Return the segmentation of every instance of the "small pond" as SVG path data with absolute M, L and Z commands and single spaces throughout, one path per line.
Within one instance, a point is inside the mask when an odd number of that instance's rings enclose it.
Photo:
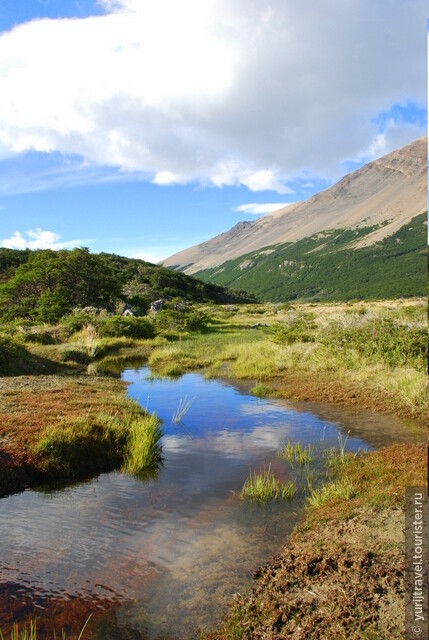
M 315 461 L 311 468 L 315 485 L 323 466 L 323 450 L 333 447 L 350 431 L 346 451 L 368 450 L 395 442 L 405 442 L 420 438 L 408 427 L 391 417 L 347 411 L 324 405 L 255 398 L 248 393 L 250 386 L 231 381 L 207 380 L 199 373 L 187 374 L 177 380 L 153 378 L 147 368 L 123 371 L 123 379 L 130 383 L 128 393 L 150 411 L 156 411 L 164 422 L 164 464 L 155 478 L 145 481 L 114 472 L 65 488 L 40 491 L 30 490 L 0 500 L 0 626 L 35 613 L 48 624 L 74 629 L 93 610 L 93 618 L 84 637 L 103 640 L 173 638 L 189 638 L 200 628 L 208 628 L 220 622 L 233 593 L 249 588 L 253 571 L 281 549 L 297 521 L 304 498 L 302 490 L 292 500 L 261 506 L 241 501 L 237 495 L 250 471 L 269 467 L 282 482 L 293 478 L 301 489 L 306 484 L 305 471 L 276 458 L 280 445 L 289 441 L 315 445 Z M 181 401 L 191 403 L 180 425 L 171 420 Z

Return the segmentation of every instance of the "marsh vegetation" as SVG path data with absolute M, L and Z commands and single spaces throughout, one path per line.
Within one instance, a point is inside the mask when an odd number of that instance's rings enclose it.
M 4 322 L 0 339 L 0 371 L 1 457 L 0 484 L 3 494 L 51 479 L 74 480 L 113 469 L 147 479 L 153 477 L 162 461 L 162 424 L 156 416 L 125 397 L 125 387 L 118 376 L 127 364 L 147 363 L 154 374 L 176 379 L 187 372 L 200 370 L 207 380 L 218 378 L 244 381 L 254 397 L 322 401 L 410 417 L 423 430 L 427 408 L 426 386 L 427 326 L 425 301 L 416 299 L 387 302 L 334 304 L 238 304 L 186 303 L 182 308 L 172 301 L 159 313 L 127 318 L 110 310 L 77 309 L 50 322 L 41 322 L 36 318 L 15 318 Z M 281 478 L 270 466 L 253 468 L 241 489 L 241 498 L 257 503 L 286 502 L 305 491 L 307 500 L 299 553 L 310 556 L 318 534 L 326 557 L 337 553 L 323 535 L 324 522 L 340 529 L 356 517 L 370 539 L 370 517 L 395 521 L 406 483 L 425 484 L 425 470 L 419 466 L 412 472 L 409 461 L 424 451 L 406 444 L 366 455 L 348 453 L 348 434 L 344 431 L 334 448 L 325 444 L 323 428 L 319 440 L 324 449 L 327 476 L 322 487 L 314 470 L 316 456 L 315 441 L 285 439 L 278 456 L 292 473 Z M 215 638 L 254 637 L 243 630 L 267 628 L 280 617 L 276 603 L 263 620 L 258 604 L 276 587 L 265 577 L 259 592 L 236 601 L 225 625 Z M 170 410 L 167 420 L 176 426 L 185 421 L 191 409 L 192 391 Z M 289 630 L 288 595 L 280 628 Z M 285 580 L 277 585 L 288 594 L 295 594 L 295 587 Z M 310 609 L 303 626 L 314 623 Z M 388 558 L 381 541 L 380 558 Z M 388 627 L 376 622 L 384 634 Z M 364 544 L 355 557 L 367 550 Z

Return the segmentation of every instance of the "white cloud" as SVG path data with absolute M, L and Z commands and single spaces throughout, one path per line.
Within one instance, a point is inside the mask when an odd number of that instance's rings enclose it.
M 158 172 L 155 176 L 153 180 L 154 183 L 160 185 L 172 185 L 178 183 L 180 183 L 180 180 L 172 173 L 168 171 L 161 171 L 163 172 Z
M 171 251 L 167 250 L 167 251 L 158 250 L 154 249 L 154 250 L 134 252 L 129 257 L 136 259 L 140 259 L 151 263 L 156 264 L 160 262 L 170 255 L 171 255 Z
M 283 208 L 294 203 L 250 203 L 248 204 L 244 204 L 237 206 L 234 210 L 235 212 L 253 214 L 255 215 L 271 213 L 278 210 Z
M 11 238 L 3 239 L 2 244 L 3 247 L 11 249 L 17 249 L 22 250 L 27 247 L 27 242 L 22 236 L 19 232 L 15 232 Z
M 60 249 L 73 248 L 85 244 L 89 244 L 92 240 L 73 240 L 59 243 L 60 235 L 54 232 L 37 228 L 34 230 L 29 230 L 25 232 L 26 238 L 17 230 L 10 238 L 6 238 L 2 240 L 2 246 L 6 248 L 23 250 L 24 249 Z
M 139 173 L 158 184 L 244 185 L 253 191 L 269 190 L 290 194 L 289 180 L 306 168 L 315 175 L 333 178 L 346 159 L 375 156 L 424 133 L 423 129 L 400 123 L 385 132 L 382 142 L 373 117 L 393 104 L 413 100 L 426 105 L 426 29 L 427 5 L 423 0 L 405 3 L 401 0 L 391 0 L 387 20 L 384 3 L 367 0 L 345 3 L 322 0 L 312 4 L 310 16 L 306 4 L 288 0 L 272 0 L 262 5 L 256 0 L 144 0 L 99 0 L 108 15 L 79 19 L 39 20 L 20 25 L 0 37 L 0 157 L 33 150 L 83 157 L 91 166 L 101 165 Z

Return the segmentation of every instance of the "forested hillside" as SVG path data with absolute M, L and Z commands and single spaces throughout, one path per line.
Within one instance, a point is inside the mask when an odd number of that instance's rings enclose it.
M 338 300 L 394 298 L 426 295 L 427 279 L 427 214 L 421 214 L 402 227 L 394 234 L 370 246 L 354 248 L 354 244 L 375 231 L 378 227 L 365 227 L 353 229 L 335 229 L 318 233 L 293 243 L 269 246 L 224 263 L 221 267 L 199 271 L 197 276 L 205 281 L 244 289 L 261 299 L 275 301 L 295 299 L 306 300 Z
M 144 314 L 156 298 L 180 298 L 187 301 L 225 303 L 247 301 L 244 292 L 231 292 L 215 284 L 206 284 L 190 276 L 139 260 L 105 253 L 93 254 L 86 249 L 21 251 L 8 249 L 0 249 L 0 315 L 6 320 L 17 318 L 27 318 L 35 321 L 54 322 L 77 307 L 93 306 L 115 312 L 124 304 L 129 304 L 136 313 Z

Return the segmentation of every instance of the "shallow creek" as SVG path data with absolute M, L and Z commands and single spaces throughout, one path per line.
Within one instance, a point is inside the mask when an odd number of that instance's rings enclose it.
M 151 378 L 149 369 L 124 370 L 122 378 L 130 383 L 127 393 L 150 411 L 156 411 L 164 422 L 163 450 L 165 463 L 155 478 L 143 481 L 115 471 L 62 489 L 29 490 L 0 500 L 0 627 L 36 614 L 47 626 L 75 630 L 92 610 L 93 617 L 84 638 L 115 639 L 190 638 L 199 629 L 218 625 L 233 594 L 250 587 L 252 571 L 280 551 L 297 520 L 304 500 L 305 470 L 292 466 L 276 457 L 279 447 L 288 440 L 316 447 L 311 481 L 314 487 L 322 475 L 325 449 L 337 446 L 350 430 L 345 451 L 367 450 L 397 442 L 408 442 L 421 438 L 395 418 L 307 403 L 291 404 L 278 400 L 256 398 L 248 393 L 250 387 L 233 381 L 205 380 L 200 373 L 187 374 L 176 380 Z M 300 490 L 293 500 L 261 506 L 241 501 L 237 495 L 250 471 L 269 467 L 280 481 L 295 480 Z M 171 420 L 181 401 L 191 401 L 180 425 Z

